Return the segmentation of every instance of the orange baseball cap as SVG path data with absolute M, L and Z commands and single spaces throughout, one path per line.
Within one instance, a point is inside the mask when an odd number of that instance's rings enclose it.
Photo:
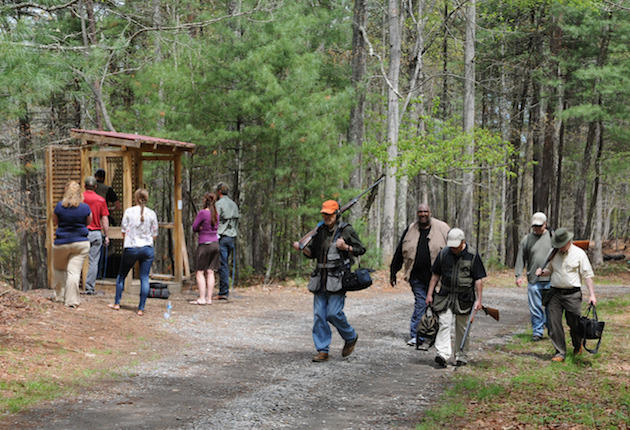
M 336 213 L 339 209 L 339 204 L 334 200 L 328 200 L 323 202 L 322 207 L 320 213 L 324 214 L 328 214 L 331 215 Z

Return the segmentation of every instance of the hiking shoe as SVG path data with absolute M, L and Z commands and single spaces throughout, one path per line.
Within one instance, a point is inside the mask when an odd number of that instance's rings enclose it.
M 226 295 L 213 295 L 212 298 L 212 300 L 228 300 L 228 296 Z
M 565 358 L 564 356 L 560 354 L 557 354 L 553 356 L 551 360 L 553 362 L 562 362 L 566 359 Z
M 430 347 L 429 343 L 426 343 L 424 342 L 417 345 L 416 346 L 416 350 L 427 351 L 428 351 Z
M 329 357 L 329 354 L 325 352 L 319 352 L 312 358 L 312 362 L 323 362 L 328 361 Z
M 417 338 L 413 337 L 411 338 L 407 341 L 407 345 L 410 346 L 415 346 L 416 344 L 416 339 Z
M 437 364 L 439 368 L 445 368 L 447 367 L 447 363 L 445 359 L 438 355 L 438 356 L 435 357 L 435 361 Z
M 467 365 L 467 362 L 460 360 L 456 360 L 455 366 L 459 367 Z
M 543 340 L 543 337 L 538 335 L 533 335 L 532 337 L 532 341 L 535 342 L 537 342 Z
M 350 355 L 353 351 L 356 343 L 358 339 L 358 333 L 354 340 L 346 341 L 342 350 L 342 357 L 346 357 Z
M 583 346 L 581 345 L 580 344 L 579 348 L 574 348 L 574 356 L 577 356 L 583 354 L 584 350 Z

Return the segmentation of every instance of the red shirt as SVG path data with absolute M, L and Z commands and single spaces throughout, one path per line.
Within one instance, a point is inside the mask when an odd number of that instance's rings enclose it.
M 92 212 L 93 218 L 92 223 L 87 226 L 88 230 L 102 230 L 101 217 L 109 215 L 109 211 L 105 199 L 97 194 L 92 190 L 86 190 L 84 193 L 84 202 L 89 205 Z

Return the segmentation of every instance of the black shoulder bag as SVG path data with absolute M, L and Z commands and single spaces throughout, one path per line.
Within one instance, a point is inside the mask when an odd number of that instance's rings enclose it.
M 342 279 L 342 283 L 344 290 L 349 291 L 357 291 L 365 289 L 372 285 L 372 281 L 370 273 L 372 269 L 358 267 L 356 271 L 347 270 L 344 274 Z
M 359 268 L 355 271 L 351 271 L 350 262 L 346 265 L 342 278 L 342 286 L 344 291 L 359 291 L 367 288 L 372 285 L 372 279 L 370 273 L 374 270 L 360 267 L 360 256 L 359 259 Z M 342 230 L 349 224 L 342 222 L 339 227 L 339 229 L 332 239 L 334 243 L 341 234 Z
M 596 354 L 600 346 L 605 322 L 597 320 L 598 318 L 595 305 L 590 302 L 586 315 L 579 318 L 578 325 L 578 334 L 582 339 L 582 345 L 586 351 L 592 354 Z M 586 347 L 586 343 L 587 339 L 599 339 L 594 350 L 592 350 Z M 589 317 L 591 312 L 592 309 L 592 318 Z

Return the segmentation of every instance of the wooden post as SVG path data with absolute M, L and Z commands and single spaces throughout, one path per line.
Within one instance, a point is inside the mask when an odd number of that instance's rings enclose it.
M 183 264 L 182 251 L 183 236 L 182 213 L 182 208 L 183 204 L 182 199 L 182 172 L 181 153 L 177 152 L 174 159 L 174 227 L 175 244 L 173 245 L 174 251 L 174 276 L 176 282 L 182 282 L 182 268 Z
M 132 152 L 126 147 L 122 147 L 123 161 L 123 209 L 122 207 L 123 213 L 129 207 L 133 206 L 133 167 Z M 133 277 L 133 271 L 130 271 L 125 281 L 127 285 L 131 284 Z
M 47 258 L 47 272 L 48 288 L 54 288 L 53 281 L 53 269 L 52 248 L 54 232 L 54 226 L 52 218 L 53 214 L 53 179 L 52 166 L 53 162 L 52 157 L 53 148 L 48 145 L 46 153 L 46 200 L 47 228 L 46 240 Z
M 91 175 L 91 160 L 89 156 L 89 147 L 87 146 L 88 142 L 84 139 L 82 139 L 82 145 L 80 149 L 81 169 L 81 176 L 79 185 L 83 188 L 86 177 Z M 89 258 L 86 258 L 83 263 L 82 272 L 81 276 L 83 289 L 85 290 L 86 284 L 87 275 L 89 268 Z
M 124 147 L 123 154 L 123 211 L 132 206 L 133 206 L 133 174 L 132 170 L 133 166 L 132 159 L 132 153 Z
M 80 185 L 83 186 L 84 184 L 84 180 L 86 177 L 91 175 L 91 160 L 89 156 L 89 148 L 86 146 L 88 142 L 82 139 L 82 145 L 80 150 L 81 164 L 81 174 Z

